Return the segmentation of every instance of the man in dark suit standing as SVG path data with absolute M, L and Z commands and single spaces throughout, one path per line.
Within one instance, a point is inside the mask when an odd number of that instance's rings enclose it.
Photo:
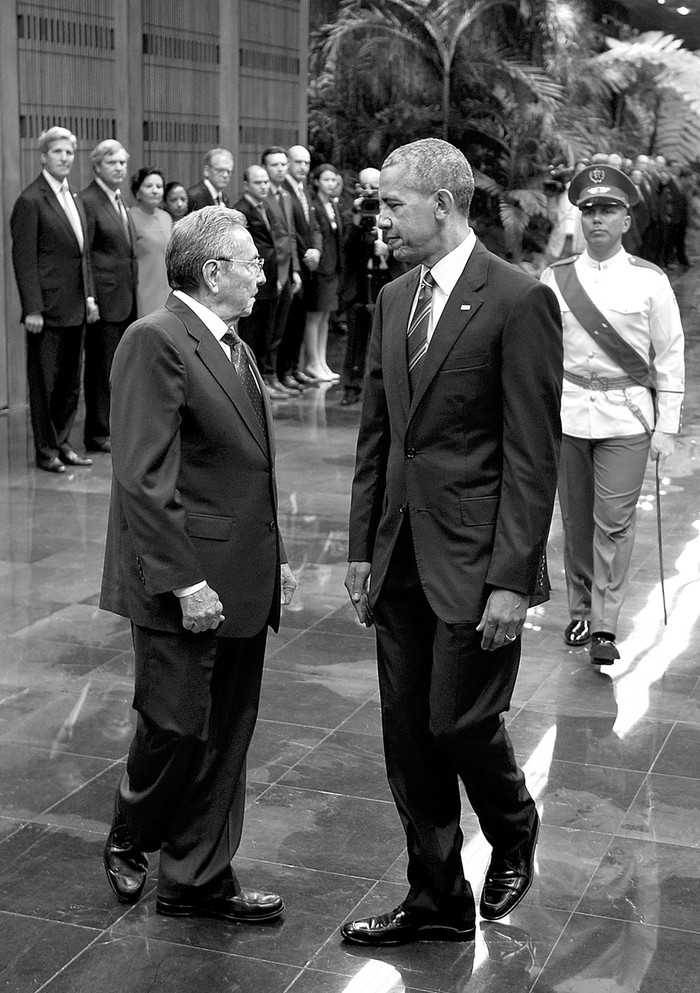
M 146 851 L 160 850 L 156 911 L 167 916 L 207 916 L 242 922 L 274 919 L 284 908 L 279 896 L 241 889 L 230 863 L 240 842 L 245 796 L 245 758 L 256 719 L 268 625 L 278 629 L 281 602 L 290 603 L 296 583 L 288 565 L 278 528 L 271 410 L 252 355 L 234 331 L 239 317 L 250 314 L 262 274 L 255 246 L 238 212 L 209 207 L 186 216 L 175 226 L 166 254 L 168 278 L 173 290 L 164 307 L 131 325 L 117 350 L 113 371 L 112 433 L 113 481 L 100 606 L 131 619 L 134 644 L 136 731 L 116 797 L 114 819 L 103 856 L 108 879 L 119 900 L 129 903 L 139 899 L 147 874 Z
M 64 473 L 67 466 L 90 466 L 93 460 L 74 452 L 70 436 L 78 404 L 82 336 L 86 320 L 93 321 L 99 316 L 94 298 L 89 261 L 86 251 L 87 225 L 84 211 L 75 191 L 67 182 L 73 165 L 77 140 L 71 132 L 61 127 L 53 127 L 42 134 L 39 141 L 43 172 L 22 193 L 15 204 L 11 218 L 13 264 L 22 307 L 22 318 L 27 334 L 27 368 L 29 399 L 37 466 L 49 472 Z
M 85 341 L 84 387 L 86 411 L 84 436 L 86 449 L 95 452 L 110 452 L 110 373 L 115 350 L 126 328 L 136 317 L 137 264 L 135 254 L 136 233 L 122 197 L 121 186 L 125 179 L 129 155 L 118 140 L 108 139 L 99 143 L 91 153 L 94 181 L 80 194 L 87 218 L 88 230 L 87 246 L 89 250 L 100 320 L 88 329 Z
M 234 158 L 231 152 L 222 148 L 213 148 L 206 153 L 204 163 L 202 180 L 187 190 L 190 212 L 208 206 L 215 205 L 229 207 L 230 201 L 227 192 L 234 169 Z
M 276 374 L 271 374 L 265 371 L 265 360 L 272 333 L 275 310 L 279 294 L 277 257 L 272 226 L 273 221 L 268 214 L 267 199 L 270 188 L 269 176 L 263 166 L 251 165 L 244 171 L 244 193 L 235 206 L 246 218 L 248 228 L 264 265 L 265 283 L 260 287 L 250 316 L 241 318 L 239 325 L 239 334 L 254 352 L 259 370 L 263 376 L 269 398 L 286 400 L 291 394 L 277 380 Z
M 308 380 L 315 377 L 306 377 L 299 365 L 299 359 L 305 330 L 307 309 L 304 292 L 313 274 L 318 268 L 321 256 L 322 237 L 315 214 L 311 206 L 307 182 L 310 166 L 310 155 L 305 147 L 298 145 L 288 149 L 288 171 L 283 183 L 290 195 L 297 241 L 297 252 L 300 266 L 301 288 L 292 299 L 288 316 L 278 355 L 278 370 L 280 382 L 286 383 L 287 377 L 300 373 Z
M 351 507 L 347 588 L 361 622 L 376 626 L 384 742 L 389 782 L 407 834 L 409 893 L 397 909 L 342 925 L 344 939 L 366 945 L 392 945 L 418 940 L 469 940 L 475 936 L 475 902 L 461 863 L 460 779 L 493 851 L 481 897 L 480 915 L 494 921 L 513 911 L 532 882 L 539 819 L 501 717 L 509 707 L 520 659 L 520 638 L 529 605 L 547 599 L 545 550 L 555 494 L 561 433 L 559 412 L 562 372 L 562 332 L 555 296 L 530 277 L 491 254 L 477 240 L 467 221 L 475 183 L 463 153 L 442 140 L 428 138 L 393 151 L 381 168 L 379 225 L 397 259 L 417 266 L 382 289 L 377 300 L 366 378 Z
M 286 329 L 289 312 L 293 298 L 300 292 L 302 287 L 292 200 L 284 182 L 288 168 L 287 152 L 279 146 L 270 146 L 263 151 L 261 160 L 270 180 L 270 189 L 265 206 L 271 221 L 277 260 L 279 293 L 273 316 L 271 336 L 268 345 L 264 368 L 266 377 L 275 379 L 288 389 L 303 388 L 312 384 L 299 370 L 294 373 L 285 372 L 278 364 L 279 348 Z

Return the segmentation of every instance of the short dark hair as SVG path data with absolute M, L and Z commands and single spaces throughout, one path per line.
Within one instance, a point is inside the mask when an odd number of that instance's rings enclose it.
M 187 292 L 198 289 L 203 283 L 202 268 L 207 259 L 227 256 L 231 250 L 231 240 L 238 232 L 246 230 L 246 220 L 242 212 L 217 206 L 208 206 L 190 213 L 175 223 L 166 250 L 166 265 L 168 281 L 172 288 Z
M 153 174 L 157 175 L 164 181 L 163 174 L 159 168 L 145 166 L 140 168 L 131 178 L 130 183 L 130 188 L 133 196 L 136 197 L 137 193 L 147 177 Z
M 267 157 L 273 154 L 284 154 L 288 159 L 288 154 L 286 149 L 281 146 L 270 146 L 263 151 L 261 158 L 261 163 L 264 167 Z
M 474 180 L 471 166 L 462 152 L 454 146 L 444 140 L 432 138 L 415 141 L 400 147 L 391 152 L 382 165 L 382 169 L 397 166 L 403 167 L 405 171 L 404 180 L 411 187 L 421 193 L 429 195 L 440 189 L 446 189 L 451 193 L 458 211 L 467 218 L 474 192 Z
M 174 189 L 179 187 L 183 189 L 186 193 L 187 192 L 185 184 L 178 181 L 169 181 L 165 186 L 163 196 L 165 201 L 170 192 Z

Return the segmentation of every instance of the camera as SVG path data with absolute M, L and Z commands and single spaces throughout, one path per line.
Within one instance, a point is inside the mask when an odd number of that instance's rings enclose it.
M 379 214 L 380 208 L 380 200 L 373 192 L 372 194 L 362 194 L 360 200 L 360 213 L 364 216 L 371 215 L 374 219 Z
M 567 185 L 570 181 L 573 173 L 573 169 L 562 164 L 557 166 L 550 166 L 548 173 L 543 182 L 543 189 L 546 194 L 562 194 L 566 189 Z

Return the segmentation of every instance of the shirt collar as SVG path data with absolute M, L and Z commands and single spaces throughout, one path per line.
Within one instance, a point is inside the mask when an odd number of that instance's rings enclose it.
M 54 177 L 45 170 L 42 170 L 42 174 L 45 179 L 48 183 L 56 195 L 58 196 L 63 186 L 63 180 L 59 180 Z M 67 179 L 66 182 L 67 185 Z
M 205 178 L 203 181 L 213 199 L 215 203 L 219 203 L 219 199 L 220 191 L 217 190 L 209 180 Z
M 110 200 L 112 204 L 116 203 L 116 191 L 108 187 L 100 178 L 96 176 L 95 181 L 100 188 L 106 193 Z M 123 203 L 123 199 L 120 191 L 120 197 Z
M 173 294 L 193 311 L 200 319 L 219 342 L 228 330 L 228 326 L 219 316 L 215 314 L 208 308 L 183 291 L 174 289 Z
M 430 271 L 437 285 L 444 294 L 449 297 L 463 271 L 476 244 L 476 237 L 474 232 L 470 227 L 468 233 L 462 242 L 454 249 L 441 258 L 438 262 L 434 264 Z M 422 267 L 423 275 L 426 267 Z
M 627 254 L 623 247 L 620 247 L 619 251 L 612 257 L 602 262 L 599 262 L 591 257 L 586 248 L 582 255 L 583 261 L 591 268 L 597 270 L 606 270 L 619 265 L 626 259 Z

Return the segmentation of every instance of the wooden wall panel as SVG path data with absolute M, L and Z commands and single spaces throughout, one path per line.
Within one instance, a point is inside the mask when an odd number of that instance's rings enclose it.
M 117 137 L 131 154 L 130 172 L 147 163 L 161 168 L 168 179 L 175 178 L 188 185 L 200 179 L 204 151 L 219 144 L 231 148 L 238 162 L 230 193 L 237 197 L 243 167 L 258 160 L 262 149 L 272 143 L 286 146 L 306 139 L 306 76 L 309 0 L 0 0 L 0 98 L 3 116 L 0 180 L 2 184 L 0 249 L 5 260 L 0 279 L 0 407 L 25 402 L 24 337 L 19 326 L 19 307 L 11 264 L 9 218 L 16 196 L 40 171 L 37 141 L 41 132 L 56 124 L 69 128 L 79 140 L 72 180 L 80 189 L 92 180 L 89 152 L 102 138 Z

